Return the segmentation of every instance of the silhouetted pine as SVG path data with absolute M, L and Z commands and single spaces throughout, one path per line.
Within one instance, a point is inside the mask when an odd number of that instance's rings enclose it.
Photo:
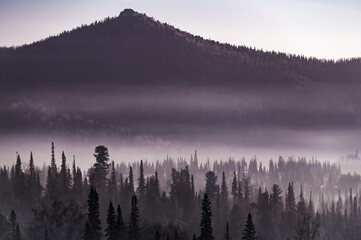
M 131 166 L 129 168 L 129 183 L 128 188 L 130 193 L 133 194 L 134 192 L 134 185 L 133 170 Z
M 211 202 L 215 200 L 216 199 L 217 191 L 217 177 L 213 171 L 208 171 L 206 174 L 205 195 L 206 193 L 208 197 Z
M 223 170 L 222 176 L 221 193 L 220 192 L 221 196 L 221 201 L 222 207 L 224 207 L 228 205 L 228 189 L 226 181 L 225 173 Z
M 71 186 L 71 179 L 69 179 L 70 177 L 68 174 L 66 162 L 66 157 L 63 150 L 62 154 L 61 158 L 62 158 L 61 168 L 59 174 L 60 186 L 59 190 L 62 192 L 62 196 L 67 194 Z
M 123 218 L 121 209 L 119 205 L 117 207 L 116 219 L 115 223 L 115 227 L 116 239 L 121 239 L 125 238 L 125 226 Z
M 107 218 L 107 227 L 105 230 L 106 234 L 104 235 L 106 236 L 108 240 L 116 240 L 117 238 L 117 234 L 116 217 L 114 207 L 111 201 L 110 201 L 108 209 Z
M 95 188 L 91 187 L 90 192 L 88 198 L 88 219 L 86 224 L 86 228 L 84 238 L 86 240 L 99 240 L 102 238 L 101 227 L 100 215 L 99 206 L 99 199 L 98 194 Z
M 237 181 L 236 173 L 234 170 L 233 174 L 233 178 L 232 183 L 231 193 L 233 197 L 233 200 L 235 200 L 237 196 L 237 190 L 238 186 Z
M 129 239 L 135 240 L 139 240 L 140 239 L 140 235 L 139 216 L 139 211 L 137 205 L 137 198 L 136 196 L 132 196 L 131 205 L 131 209 L 129 225 L 129 231 L 128 233 Z
M 109 157 L 108 148 L 104 146 L 100 145 L 95 148 L 95 152 L 93 155 L 96 159 L 96 161 L 93 166 L 94 170 L 94 174 L 95 182 L 96 186 L 103 191 L 107 183 L 107 178 L 109 170 L 109 166 L 108 161 L 109 163 Z
M 255 240 L 257 239 L 256 234 L 255 228 L 253 222 L 251 214 L 249 212 L 247 219 L 247 221 L 245 227 L 243 231 L 242 239 L 245 240 Z
M 144 174 L 143 165 L 143 161 L 141 160 L 140 164 L 140 168 L 138 182 L 137 194 L 138 194 L 140 199 L 141 201 L 144 197 L 145 191 L 145 183 Z
M 202 240 L 212 240 L 214 239 L 213 232 L 212 223 L 211 216 L 212 218 L 211 204 L 210 199 L 209 199 L 207 194 L 204 194 L 204 196 L 202 202 L 202 208 L 201 206 L 202 213 L 200 225 L 201 231 L 199 239 Z

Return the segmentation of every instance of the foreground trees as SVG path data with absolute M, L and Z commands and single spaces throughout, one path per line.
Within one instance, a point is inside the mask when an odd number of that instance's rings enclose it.
M 183 158 L 176 160 L 168 158 L 163 161 L 154 163 L 145 161 L 136 162 L 129 164 L 109 162 L 109 152 L 105 146 L 95 147 L 95 163 L 86 173 L 76 166 L 75 156 L 70 169 L 65 153 L 60 150 L 61 164 L 57 167 L 55 147 L 53 143 L 51 149 L 50 166 L 45 166 L 41 169 L 36 167 L 34 157 L 31 153 L 29 164 L 23 164 L 19 154 L 13 167 L 0 167 L 0 208 L 3 212 L 0 216 L 0 239 L 19 236 L 23 239 L 50 239 L 54 240 L 69 239 L 87 239 L 91 240 L 104 239 L 172 239 L 187 240 L 192 238 L 199 239 L 240 239 L 241 237 L 265 239 L 320 239 L 341 240 L 358 239 L 361 222 L 360 206 L 361 196 L 358 191 L 351 191 L 347 186 L 358 187 L 361 183 L 361 177 L 357 175 L 339 175 L 339 168 L 328 165 L 320 166 L 317 162 L 293 161 L 284 162 L 281 158 L 278 163 L 270 162 L 269 171 L 253 158 L 249 165 L 243 160 L 239 161 L 214 162 L 212 168 L 209 160 L 198 165 L 198 159 L 191 162 L 191 169 Z M 337 184 L 338 192 L 324 184 L 321 192 L 315 183 L 324 183 L 325 176 L 340 176 L 330 178 L 327 184 Z M 306 180 L 298 172 L 309 175 Z M 18 187 L 24 191 L 18 193 Z

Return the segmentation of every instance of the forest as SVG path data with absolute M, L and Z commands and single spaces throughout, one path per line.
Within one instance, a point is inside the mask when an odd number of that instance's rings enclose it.
M 52 143 L 49 156 L 50 164 L 39 167 L 31 152 L 28 161 L 23 161 L 19 153 L 13 166 L 3 166 L 0 170 L 0 239 L 36 239 L 69 240 L 74 239 L 96 240 L 105 239 L 109 240 L 122 239 L 134 240 L 141 239 L 175 239 L 223 240 L 236 239 L 330 239 L 359 239 L 361 220 L 361 196 L 359 190 L 361 178 L 357 173 L 342 174 L 341 166 L 325 162 L 320 162 L 316 159 L 294 158 L 269 160 L 268 165 L 263 164 L 255 157 L 248 160 L 244 158 L 223 160 L 198 159 L 197 150 L 188 159 L 180 157 L 176 159 L 167 156 L 163 161 L 114 162 L 111 158 L 107 147 L 100 145 L 95 148 L 91 167 L 84 171 L 77 166 L 75 156 L 70 160 L 63 151 L 60 157 L 56 155 L 54 143 Z

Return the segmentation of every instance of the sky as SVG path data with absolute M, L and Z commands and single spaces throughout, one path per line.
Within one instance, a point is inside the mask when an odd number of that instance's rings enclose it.
M 154 0 L 150 1 L 124 0 L 71 0 L 0 0 L 0 46 L 17 46 L 30 43 L 74 28 L 83 24 L 89 24 L 97 20 L 117 16 L 124 8 L 131 8 L 137 12 L 144 13 L 160 21 L 165 22 L 180 29 L 205 38 L 237 45 L 242 45 L 270 51 L 277 51 L 319 58 L 333 59 L 361 57 L 361 1 L 353 0 L 300 0 L 296 1 L 282 0 L 221 0 L 171 0 Z

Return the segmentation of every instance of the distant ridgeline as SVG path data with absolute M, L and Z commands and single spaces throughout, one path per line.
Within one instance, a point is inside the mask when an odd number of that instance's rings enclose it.
M 361 199 L 359 188 L 361 183 L 360 174 L 341 174 L 340 167 L 327 162 L 321 163 L 314 159 L 307 160 L 303 158 L 286 160 L 281 157 L 276 161 L 270 160 L 267 167 L 253 158 L 247 161 L 243 158 L 239 160 L 232 158 L 225 161 L 199 161 L 196 151 L 189 161 L 183 158 L 173 159 L 169 157 L 160 162 L 139 161 L 128 164 L 110 161 L 108 149 L 104 146 L 96 146 L 94 153 L 94 163 L 86 172 L 77 167 L 74 156 L 72 163 L 68 161 L 64 152 L 56 157 L 54 144 L 51 146 L 50 164 L 37 168 L 31 153 L 29 164 L 23 164 L 19 154 L 14 165 L 1 167 L 0 174 L 0 240 L 12 235 L 26 239 L 99 239 L 103 236 L 107 239 L 189 239 L 220 239 L 225 235 L 229 239 L 262 239 L 266 236 L 270 239 L 290 239 L 295 236 L 299 239 L 323 239 L 327 236 L 334 236 L 330 239 L 357 239 L 361 219 L 359 203 Z
M 282 88 L 294 87 L 299 88 L 313 88 L 319 84 L 341 84 L 359 82 L 361 73 L 361 59 L 348 59 L 336 61 L 324 60 L 276 52 L 266 52 L 243 46 L 236 46 L 225 44 L 195 36 L 136 12 L 130 9 L 125 9 L 119 16 L 79 27 L 28 45 L 12 48 L 0 48 L 0 87 L 21 89 L 51 86 L 63 87 L 90 84 L 187 84 L 202 85 L 206 84 L 247 88 L 261 87 Z

